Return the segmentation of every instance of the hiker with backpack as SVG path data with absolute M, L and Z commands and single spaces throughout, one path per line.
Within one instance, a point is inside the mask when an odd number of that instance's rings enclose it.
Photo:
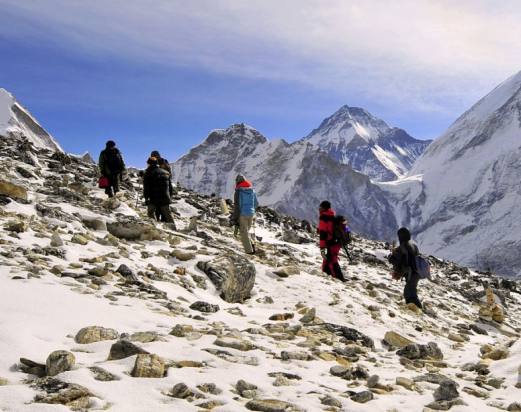
M 403 293 L 406 304 L 412 303 L 420 309 L 423 309 L 422 304 L 418 297 L 417 291 L 417 287 L 419 280 L 430 276 L 428 263 L 424 258 L 420 256 L 417 245 L 411 239 L 410 231 L 407 228 L 403 227 L 396 232 L 399 240 L 399 246 L 393 249 L 388 261 L 393 265 L 393 279 L 398 280 L 404 278 L 406 282 Z
M 172 183 L 172 171 L 171 166 L 168 160 L 162 157 L 161 157 L 160 153 L 156 150 L 154 150 L 153 152 L 152 150 L 150 157 L 154 157 L 157 159 L 159 167 L 163 169 L 169 173 L 170 177 L 169 186 L 170 196 L 172 196 L 174 192 L 174 189 Z
M 143 193 L 147 207 L 147 213 L 150 218 L 157 218 L 155 220 L 173 223 L 173 219 L 169 206 L 171 202 L 170 187 L 170 176 L 168 172 L 162 168 L 159 167 L 158 160 L 154 157 L 150 157 L 147 161 L 148 166 L 143 175 Z
M 322 201 L 319 206 L 319 222 L 318 229 L 320 241 L 319 242 L 320 252 L 323 259 L 322 267 L 322 271 L 344 282 L 346 281 L 343 275 L 339 262 L 338 256 L 341 248 L 348 245 L 349 234 L 345 218 L 341 216 L 336 216 L 329 201 Z
M 100 179 L 100 187 L 105 187 L 105 192 L 109 198 L 114 196 L 119 190 L 119 186 L 122 175 L 125 169 L 125 165 L 121 154 L 114 141 L 110 140 L 106 142 L 106 147 L 100 154 L 98 164 L 99 170 L 102 176 Z
M 246 254 L 255 254 L 255 242 L 250 236 L 250 231 L 258 204 L 257 198 L 251 182 L 245 179 L 243 175 L 240 174 L 236 176 L 235 183 L 236 183 L 234 195 L 234 208 L 231 220 L 231 225 L 239 228 L 241 240 Z

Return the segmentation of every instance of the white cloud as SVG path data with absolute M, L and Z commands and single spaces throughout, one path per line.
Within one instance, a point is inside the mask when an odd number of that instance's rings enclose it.
M 367 0 L 360 2 L 341 0 L 265 0 L 256 2 L 236 0 L 166 0 L 144 1 L 120 0 L 54 0 L 38 1 L 0 0 L 0 5 L 11 13 L 31 20 L 20 35 L 46 36 L 59 44 L 68 44 L 82 53 L 97 55 L 114 55 L 168 66 L 181 65 L 237 76 L 299 82 L 336 93 L 364 96 L 365 100 L 381 101 L 387 106 L 402 105 L 406 110 L 431 111 L 452 111 L 455 107 L 464 108 L 510 74 L 521 70 L 521 2 L 515 0 L 503 2 L 478 0 L 440 1 L 402 0 L 389 2 L 384 0 Z

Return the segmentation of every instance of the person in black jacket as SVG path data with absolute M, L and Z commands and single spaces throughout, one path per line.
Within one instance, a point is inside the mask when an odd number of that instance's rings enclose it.
M 403 292 L 406 304 L 413 303 L 419 308 L 422 309 L 422 305 L 417 293 L 417 286 L 420 278 L 419 277 L 416 262 L 416 257 L 420 254 L 417 246 L 411 239 L 411 235 L 408 229 L 403 227 L 398 230 L 397 234 L 399 241 L 399 246 L 394 249 L 389 259 L 390 262 L 393 266 L 393 278 L 398 279 L 405 278 L 406 282 Z
M 104 190 L 108 197 L 113 197 L 119 190 L 119 184 L 122 174 L 125 169 L 125 164 L 121 154 L 114 141 L 110 140 L 106 142 L 106 147 L 100 154 L 98 164 L 101 175 L 107 177 L 110 185 Z
M 147 162 L 148 166 L 143 177 L 143 184 L 144 196 L 147 207 L 148 217 L 172 223 L 173 221 L 169 206 L 171 202 L 170 191 L 170 176 L 167 171 L 159 167 L 157 159 L 154 157 L 150 157 Z

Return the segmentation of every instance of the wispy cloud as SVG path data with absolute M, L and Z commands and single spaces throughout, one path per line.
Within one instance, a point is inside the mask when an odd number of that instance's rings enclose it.
M 302 83 L 309 87 L 355 96 L 360 95 L 388 106 L 399 105 L 410 111 L 453 111 L 455 107 L 464 107 L 509 75 L 521 69 L 521 3 L 515 0 L 502 2 L 481 0 L 440 1 L 402 0 L 397 1 L 369 0 L 361 2 L 338 0 L 265 0 L 261 2 L 234 0 L 156 0 L 148 1 L 126 0 L 54 0 L 38 1 L 0 0 L 2 10 L 26 23 L 18 28 L 0 23 L 0 34 L 29 38 L 33 36 L 44 37 L 60 46 L 78 53 L 98 57 L 111 56 L 158 65 L 195 67 L 212 72 L 248 78 Z

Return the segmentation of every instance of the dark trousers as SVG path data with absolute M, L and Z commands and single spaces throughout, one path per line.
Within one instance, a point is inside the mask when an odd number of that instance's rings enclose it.
M 407 304 L 414 303 L 417 307 L 421 309 L 422 305 L 418 297 L 417 292 L 417 286 L 419 281 L 419 277 L 417 273 L 413 273 L 408 275 L 406 279 L 406 283 L 403 294 L 404 294 L 405 301 Z
M 340 245 L 334 245 L 327 248 L 327 252 L 326 259 L 323 260 L 322 271 L 342 281 L 345 281 L 341 268 L 339 264 L 338 256 L 340 251 Z
M 158 206 L 151 204 L 150 203 L 147 207 L 147 211 L 148 217 L 153 218 L 154 218 L 159 221 L 167 222 L 171 223 L 173 222 L 173 218 L 170 210 L 169 205 Z
M 117 174 L 112 174 L 108 176 L 107 177 L 109 182 L 109 186 L 105 189 L 105 193 L 109 196 L 107 197 L 113 197 L 118 191 L 119 193 L 119 183 L 121 174 L 119 173 Z

